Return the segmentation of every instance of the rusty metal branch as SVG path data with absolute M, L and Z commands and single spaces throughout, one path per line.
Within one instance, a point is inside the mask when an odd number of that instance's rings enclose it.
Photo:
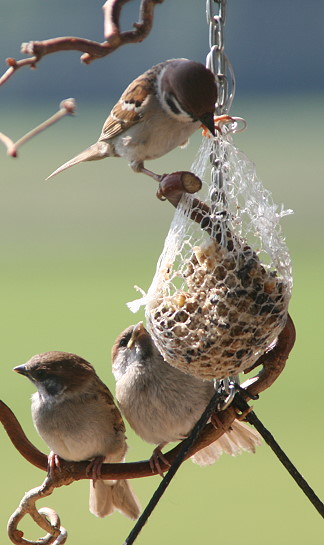
M 41 41 L 30 41 L 21 45 L 21 53 L 31 55 L 28 59 L 15 60 L 14 58 L 7 58 L 6 62 L 9 67 L 0 79 L 0 86 L 4 84 L 18 69 L 24 66 L 29 66 L 34 69 L 41 58 L 49 54 L 69 50 L 80 51 L 84 53 L 80 58 L 83 63 L 88 64 L 95 60 L 106 56 L 114 51 L 122 45 L 141 42 L 145 39 L 151 30 L 153 23 L 154 8 L 157 4 L 161 4 L 165 0 L 142 0 L 139 10 L 139 21 L 133 24 L 135 30 L 121 32 L 119 21 L 122 8 L 129 0 L 107 0 L 103 6 L 104 18 L 104 29 L 105 41 L 101 43 L 92 40 L 71 36 L 60 37 Z

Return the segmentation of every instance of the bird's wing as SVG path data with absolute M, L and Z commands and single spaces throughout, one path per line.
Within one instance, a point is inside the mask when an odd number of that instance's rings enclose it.
M 154 92 L 153 78 L 151 76 L 151 71 L 147 71 L 132 82 L 126 89 L 119 100 L 113 108 L 102 129 L 102 132 L 99 140 L 107 140 L 120 134 L 128 129 L 140 121 L 142 117 L 150 98 Z
M 108 411 L 110 411 L 113 426 L 116 431 L 120 431 L 125 432 L 126 428 L 120 412 L 115 403 L 113 396 L 109 390 L 104 383 L 101 383 L 100 394 L 104 400 L 107 407 Z

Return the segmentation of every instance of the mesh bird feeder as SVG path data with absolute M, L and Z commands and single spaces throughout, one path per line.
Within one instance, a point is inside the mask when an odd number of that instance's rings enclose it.
M 206 139 L 203 143 L 197 162 L 193 166 L 192 171 L 200 177 L 210 157 L 215 158 L 222 173 L 222 188 L 204 182 L 202 191 L 206 194 L 203 203 L 191 195 L 185 194 L 180 200 L 163 249 L 152 284 L 144 298 L 147 326 L 159 350 L 167 362 L 186 372 L 205 379 L 222 378 L 238 373 L 252 366 L 259 356 L 266 351 L 285 325 L 292 284 L 290 259 L 281 231 L 279 220 L 286 212 L 274 204 L 268 191 L 264 189 L 256 174 L 255 168 L 245 155 L 235 148 L 229 135 L 217 137 L 217 155 L 215 155 L 215 143 Z M 193 222 L 192 217 L 199 215 L 199 223 Z

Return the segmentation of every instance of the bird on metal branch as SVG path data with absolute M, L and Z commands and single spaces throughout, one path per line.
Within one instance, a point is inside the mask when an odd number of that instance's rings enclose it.
M 47 179 L 80 162 L 98 160 L 107 157 L 124 157 L 135 172 L 142 172 L 159 181 L 162 177 L 144 167 L 144 161 L 159 158 L 175 148 L 186 144 L 190 136 L 203 124 L 213 136 L 215 132 L 214 111 L 217 98 L 217 89 L 214 74 L 202 64 L 182 58 L 169 60 L 156 65 L 135 79 L 126 89 L 110 113 L 104 124 L 98 141 L 87 149 L 55 170 Z

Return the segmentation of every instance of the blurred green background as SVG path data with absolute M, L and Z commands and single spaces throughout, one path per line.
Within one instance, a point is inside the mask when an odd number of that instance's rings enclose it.
M 58 81 L 54 63 L 66 71 L 65 58 L 78 76 L 80 95 L 78 116 L 65 119 L 23 147 L 15 161 L 1 151 L 0 251 L 1 327 L 1 369 L 0 398 L 12 408 L 31 441 L 47 453 L 47 448 L 32 427 L 30 412 L 31 384 L 12 372 L 12 367 L 25 361 L 35 353 L 56 349 L 77 353 L 93 363 L 101 377 L 114 392 L 114 382 L 110 365 L 110 350 L 115 337 L 123 328 L 143 318 L 143 311 L 133 316 L 124 303 L 137 297 L 133 284 L 148 289 L 173 213 L 171 206 L 155 199 L 156 183 L 146 177 L 134 174 L 122 160 L 112 159 L 78 166 L 47 182 L 43 179 L 59 165 L 96 140 L 105 117 L 127 81 L 161 58 L 184 55 L 204 61 L 207 30 L 202 24 L 197 32 L 198 13 L 204 17 L 204 5 L 166 2 L 156 8 L 164 18 L 146 44 L 125 48 L 115 54 L 121 68 L 113 70 L 113 81 L 105 76 L 115 56 L 80 69 L 77 54 L 59 55 L 43 60 L 36 72 L 21 70 L 1 91 L 1 131 L 16 139 L 54 112 L 61 98 L 78 95 L 78 88 L 70 90 L 73 73 Z M 297 342 L 282 376 L 254 405 L 255 411 L 318 494 L 323 496 L 322 369 L 323 239 L 323 134 L 318 117 L 323 105 L 318 82 L 307 80 L 300 65 L 301 87 L 291 85 L 296 75 L 285 63 L 288 58 L 295 67 L 295 53 L 284 47 L 282 57 L 259 59 L 260 78 L 237 77 L 239 90 L 231 113 L 248 119 L 248 130 L 235 138 L 237 145 L 256 163 L 258 174 L 277 201 L 296 213 L 283 219 L 282 225 L 293 260 L 294 288 L 290 309 L 297 331 Z M 202 469 L 189 462 L 184 464 L 137 541 L 143 545 L 169 543 L 199 544 L 206 541 L 230 545 L 238 542 L 242 545 L 318 545 L 321 541 L 321 518 L 266 446 L 261 446 L 255 455 L 245 454 L 235 459 L 224 456 L 216 465 Z M 133 523 L 119 514 L 100 521 L 88 513 L 88 482 L 80 482 L 55 491 L 52 496 L 39 504 L 56 508 L 69 534 L 69 543 L 122 544 Z M 65 34 L 86 35 L 74 14 L 74 29 L 67 30 L 70 15 L 58 17 L 64 3 L 58 1 L 52 18 L 39 11 L 36 1 L 26 3 L 19 17 L 14 11 L 20 2 L 0 2 L 8 26 L 1 31 L 1 58 L 17 54 L 7 44 Z M 4 431 L 0 431 L 1 455 L 0 541 L 7 544 L 6 523 L 25 491 L 41 483 L 45 474 L 25 462 L 11 445 Z M 252 43 L 251 34 L 264 19 L 264 8 L 250 0 L 243 11 L 253 8 L 242 22 L 240 37 L 235 33 L 244 4 L 233 0 L 230 4 L 227 42 L 237 76 L 241 73 L 239 49 L 243 44 L 249 56 L 243 60 L 250 67 L 266 43 Z M 198 133 L 184 151 L 175 151 L 148 166 L 159 172 L 190 168 L 201 141 Z M 161 37 L 161 27 L 179 5 L 181 17 L 188 16 L 188 32 L 166 44 Z M 153 447 L 142 442 L 128 429 L 128 461 L 149 458 Z M 143 508 L 161 479 L 154 477 L 132 482 Z M 267 88 L 266 74 L 281 65 L 282 89 Z M 275 22 L 279 41 L 288 31 L 288 4 L 282 3 L 287 19 Z M 22 523 L 26 538 L 37 538 L 40 533 L 30 521 Z M 149 58 L 139 58 L 137 67 L 131 56 L 138 46 Z M 96 77 L 106 79 L 106 88 L 98 90 Z M 90 3 L 82 2 L 83 26 Z M 310 30 L 317 18 L 308 20 L 309 38 L 315 38 Z M 101 25 L 100 5 L 97 1 L 96 22 Z M 313 39 L 308 42 L 313 49 L 312 62 L 318 46 Z M 189 49 L 199 42 L 201 53 Z M 30 33 L 21 35 L 24 21 Z M 174 52 L 164 51 L 162 46 L 173 48 Z

